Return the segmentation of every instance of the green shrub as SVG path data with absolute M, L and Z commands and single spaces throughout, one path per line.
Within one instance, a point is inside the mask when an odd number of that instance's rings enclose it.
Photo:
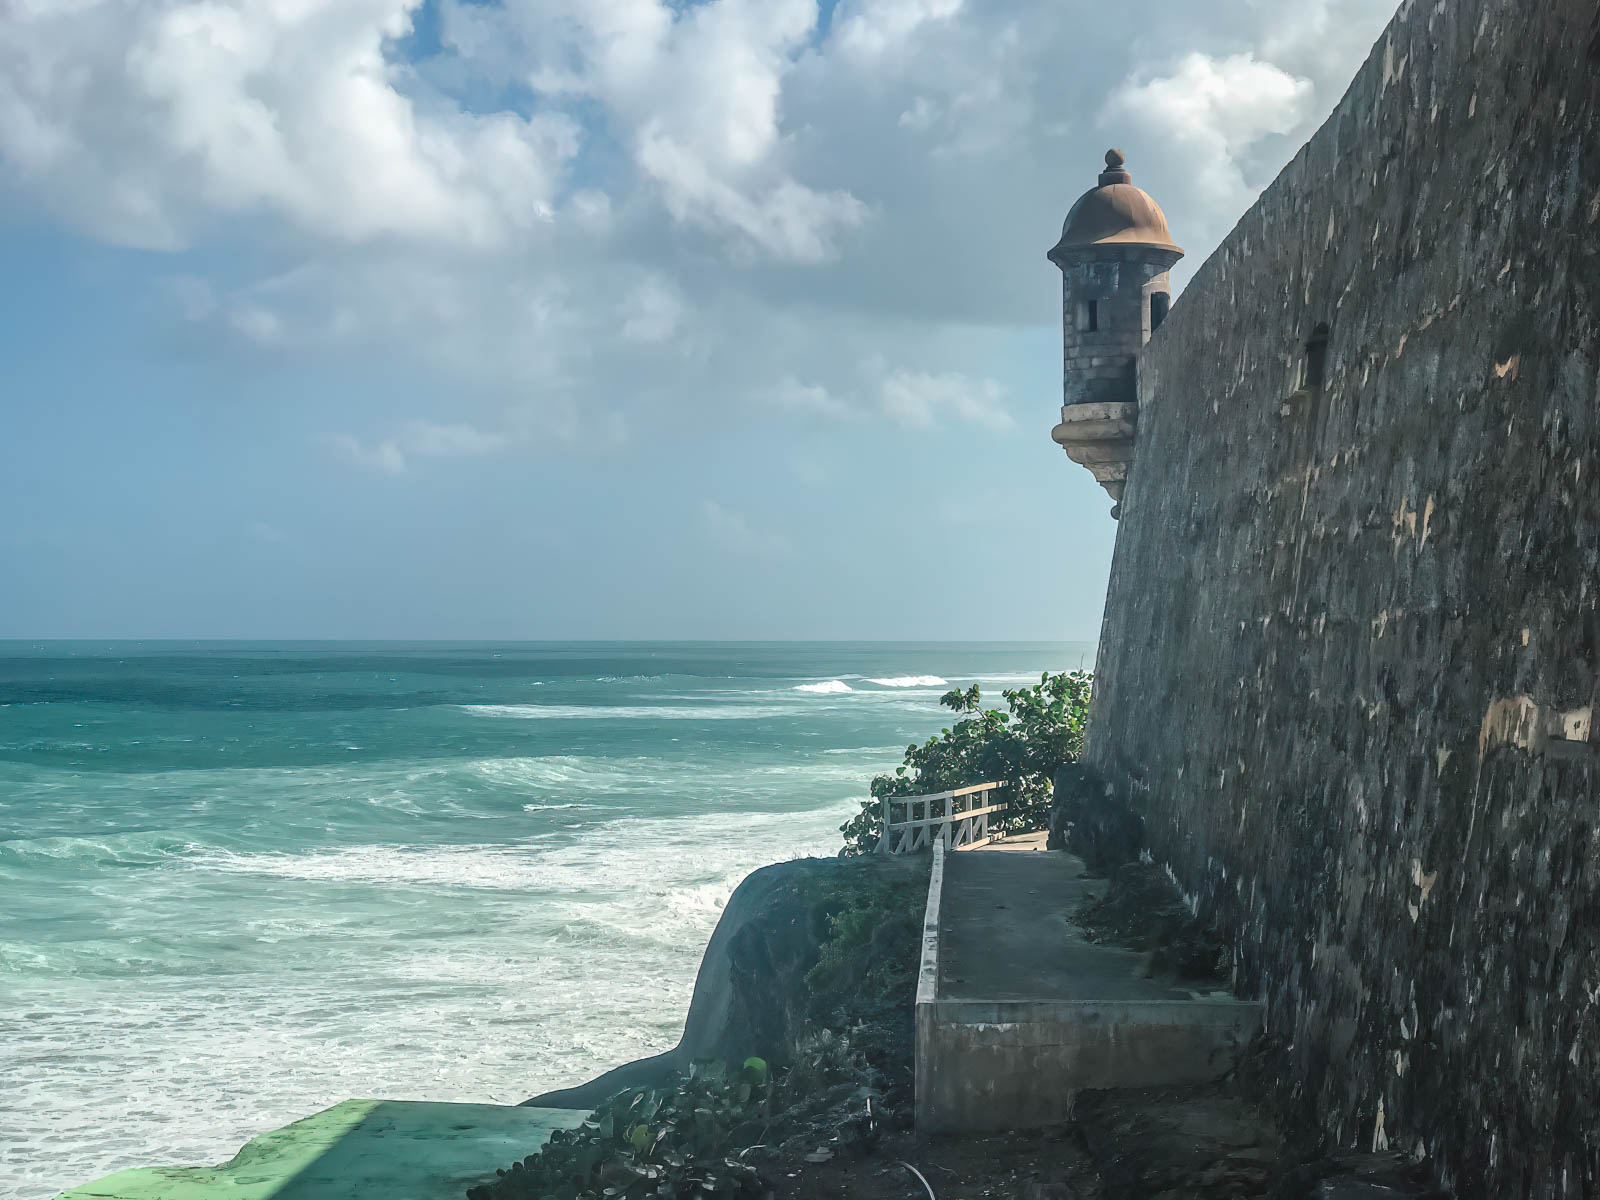
M 1043 673 L 1039 685 L 1002 691 L 1008 711 L 982 708 L 979 686 L 948 691 L 939 702 L 957 713 L 970 714 L 922 745 L 908 745 L 903 764 L 893 774 L 876 776 L 860 813 L 840 827 L 846 841 L 842 854 L 855 855 L 875 852 L 882 832 L 883 797 L 931 794 L 990 781 L 1004 784 L 995 801 L 1008 804 L 1009 812 L 991 817 L 991 827 L 1006 833 L 1045 828 L 1048 820 L 1051 781 L 1058 767 L 1077 760 L 1082 750 L 1092 684 L 1090 672 Z
M 829 933 L 820 950 L 818 961 L 806 976 L 807 987 L 814 993 L 830 993 L 848 984 L 858 1015 L 873 1008 L 885 1006 L 914 993 L 920 955 L 920 923 L 928 889 L 925 872 L 911 878 L 860 885 L 848 891 L 828 917 Z M 873 954 L 873 941 L 892 943 L 892 951 Z
M 772 1115 L 772 1094 L 766 1061 L 751 1057 L 736 1069 L 717 1062 L 695 1062 L 687 1075 L 664 1087 L 629 1089 L 609 1099 L 576 1130 L 554 1130 L 543 1149 L 498 1172 L 496 1181 L 467 1190 L 468 1200 L 580 1200 L 666 1198 L 759 1197 L 765 1189 L 756 1170 L 732 1152 L 752 1142 Z

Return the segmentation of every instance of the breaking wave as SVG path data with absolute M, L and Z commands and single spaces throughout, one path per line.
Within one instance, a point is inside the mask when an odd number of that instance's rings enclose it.
M 7 708 L 0 734 L 0 1046 L 23 1063 L 0 1121 L 0 1200 L 39 1200 L 74 1182 L 150 1161 L 222 1161 L 250 1138 L 348 1095 L 423 1095 L 431 1099 L 507 1103 L 667 1046 L 678 1036 L 702 951 L 729 893 L 748 872 L 773 860 L 837 852 L 840 823 L 858 811 L 871 781 L 942 723 L 935 662 L 965 683 L 1022 668 L 1032 657 L 1007 649 L 648 645 L 591 649 L 529 645 L 505 652 L 432 646 L 152 653 L 144 658 L 106 651 L 95 679 L 56 701 Z
M 613 705 L 581 705 L 473 704 L 456 706 L 463 711 L 478 717 L 533 720 L 544 719 L 573 720 L 751 720 L 793 715 L 796 710 L 785 705 L 729 703 L 685 706 Z

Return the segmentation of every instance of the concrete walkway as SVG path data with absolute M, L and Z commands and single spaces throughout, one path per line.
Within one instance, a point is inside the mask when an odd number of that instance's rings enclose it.
M 1089 942 L 1070 918 L 1085 902 L 1100 895 L 1105 882 L 1088 878 L 1080 859 L 1016 840 L 979 850 L 941 853 L 930 889 L 929 920 L 917 1014 L 917 1123 L 922 1132 L 998 1130 L 1042 1126 L 1068 1119 L 1077 1089 L 1200 1083 L 1226 1073 L 1261 1021 L 1261 1005 L 1235 999 L 1218 983 L 1213 990 L 1148 976 L 1147 954 Z
M 1091 943 L 1070 919 L 1077 910 L 1103 893 L 1106 881 L 1088 878 L 1081 860 L 1062 852 L 1035 851 L 1015 843 L 947 856 L 940 926 L 940 998 L 949 1000 L 1052 1001 L 1070 997 L 1075 1001 L 1192 1000 L 1196 994 L 1190 989 L 1144 977 L 1145 953 Z
M 1048 833 L 1040 832 L 1016 834 L 992 841 L 979 849 L 987 853 L 1003 852 L 1014 853 L 1045 852 Z

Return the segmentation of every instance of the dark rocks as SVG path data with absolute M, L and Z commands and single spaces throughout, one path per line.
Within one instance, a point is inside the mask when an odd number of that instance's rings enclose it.
M 1362 1153 L 1348 1152 L 1300 1165 L 1284 1174 L 1270 1194 L 1269 1200 L 1446 1200 L 1447 1194 L 1434 1189 L 1431 1182 L 1432 1174 L 1429 1163 L 1413 1161 L 1398 1153 Z
M 1082 763 L 1071 763 L 1059 768 L 1054 779 L 1047 848 L 1068 850 L 1082 859 L 1091 869 L 1104 870 L 1135 858 L 1143 843 L 1142 822 L 1105 777 L 1092 766 Z
M 1021 1200 L 1077 1200 L 1081 1193 L 1065 1182 L 1049 1182 L 1030 1179 L 1024 1186 L 1021 1193 Z
M 1273 1123 L 1248 1102 L 1212 1089 L 1131 1089 L 1084 1093 L 1078 1098 L 1078 1121 L 1089 1153 L 1100 1173 L 1103 1194 L 1109 1197 L 1159 1197 L 1163 1200 L 1248 1200 L 1267 1197 L 1281 1150 L 1281 1141 Z
M 1152 1200 L 1446 1200 L 1446 1194 L 1432 1189 L 1430 1165 L 1395 1153 L 1366 1154 L 1351 1152 L 1296 1165 L 1268 1109 L 1251 1096 L 1231 1087 L 1083 1092 L 1079 1099 L 1077 1123 L 1099 1175 L 1101 1194 L 1106 1198 L 1143 1197 Z
M 1231 949 L 1208 924 L 1195 917 L 1165 870 L 1150 863 L 1128 862 L 1112 869 L 1106 892 L 1075 914 L 1074 920 L 1094 941 L 1107 942 L 1150 952 L 1149 975 L 1189 981 L 1220 980 L 1227 974 Z
M 1403 1191 L 1384 1185 L 1347 1177 L 1325 1180 L 1319 1185 L 1315 1194 L 1317 1200 L 1404 1200 L 1417 1194 L 1410 1191 Z

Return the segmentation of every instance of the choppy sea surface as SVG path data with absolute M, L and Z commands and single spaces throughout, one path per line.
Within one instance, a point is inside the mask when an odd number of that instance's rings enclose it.
M 703 946 L 732 888 L 750 869 L 794 855 L 832 854 L 871 777 L 948 722 L 936 699 L 947 687 L 979 681 L 989 693 L 1093 662 L 1089 644 L 739 644 L 15 643 L 0 643 L 0 1198 L 34 1200 L 127 1165 L 222 1162 L 250 1137 L 351 1096 L 513 1103 L 676 1041 Z

